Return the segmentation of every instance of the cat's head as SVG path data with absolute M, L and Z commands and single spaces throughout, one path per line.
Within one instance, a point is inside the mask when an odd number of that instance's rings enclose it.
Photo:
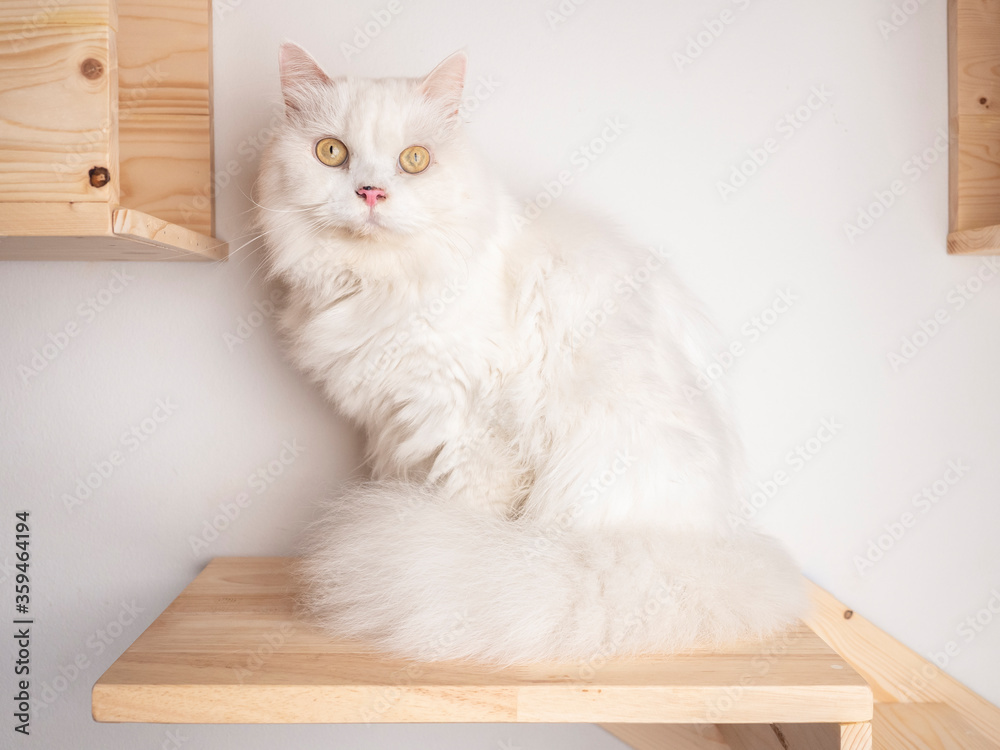
M 470 182 L 474 181 L 460 128 L 459 112 L 466 69 L 466 55 L 461 51 L 450 56 L 423 78 L 366 79 L 329 76 L 307 52 L 288 42 L 280 50 L 281 89 L 285 104 L 285 121 L 268 150 L 262 168 L 263 210 L 285 212 L 289 229 L 311 230 L 318 235 L 381 242 L 417 237 L 433 228 L 447 225 L 471 210 Z

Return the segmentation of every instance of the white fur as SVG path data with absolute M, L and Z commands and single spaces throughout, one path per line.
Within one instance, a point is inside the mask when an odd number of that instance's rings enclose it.
M 288 290 L 280 321 L 296 363 L 319 382 L 332 402 L 367 431 L 374 481 L 335 500 L 314 532 L 303 570 L 313 611 L 337 635 L 362 637 L 396 653 L 424 658 L 466 657 L 497 662 L 683 648 L 775 631 L 800 615 L 804 601 L 795 566 L 775 541 L 726 520 L 743 488 L 741 449 L 713 392 L 699 389 L 695 379 L 707 361 L 705 319 L 659 257 L 629 241 L 599 219 L 551 206 L 534 222 L 519 220 L 515 204 L 469 151 L 456 116 L 465 64 L 464 55 L 453 56 L 424 79 L 329 79 L 303 51 L 287 44 L 281 54 L 287 118 L 265 156 L 260 181 L 260 222 L 268 238 L 270 270 Z M 322 137 L 339 137 L 351 153 L 345 167 L 327 168 L 312 151 Z M 421 174 L 406 174 L 396 165 L 400 151 L 413 144 L 429 148 L 433 163 Z M 364 185 L 382 187 L 388 197 L 371 210 L 354 191 Z

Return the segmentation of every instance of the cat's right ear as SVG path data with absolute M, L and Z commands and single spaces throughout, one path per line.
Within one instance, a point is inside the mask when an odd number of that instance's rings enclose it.
M 301 108 L 305 94 L 317 86 L 329 83 L 330 79 L 314 59 L 304 50 L 296 44 L 289 42 L 285 42 L 280 46 L 279 63 L 281 86 L 282 92 L 287 109 L 296 110 Z

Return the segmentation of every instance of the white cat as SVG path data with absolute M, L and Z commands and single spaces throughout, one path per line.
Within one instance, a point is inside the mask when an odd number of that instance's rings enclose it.
M 296 363 L 322 386 L 330 400 L 367 432 L 373 480 L 336 498 L 314 532 L 303 566 L 309 606 L 333 635 L 361 638 L 392 652 L 425 659 L 468 658 L 498 663 L 679 649 L 768 634 L 796 620 L 804 601 L 798 570 L 776 541 L 725 520 L 742 489 L 740 448 L 713 393 L 698 390 L 695 377 L 706 364 L 703 317 L 660 259 L 589 214 L 565 212 L 553 204 L 530 222 L 468 147 L 458 114 L 467 62 L 463 52 L 451 56 L 423 79 L 330 79 L 305 51 L 286 43 L 279 58 L 286 117 L 262 161 L 259 220 L 267 238 L 269 270 L 287 289 L 280 323 Z

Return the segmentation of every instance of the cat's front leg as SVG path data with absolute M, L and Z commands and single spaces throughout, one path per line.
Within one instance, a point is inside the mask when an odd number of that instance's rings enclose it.
M 530 471 L 519 458 L 517 449 L 509 439 L 505 439 L 496 425 L 486 423 L 446 442 L 436 456 L 427 478 L 449 502 L 462 503 L 500 518 L 513 518 L 518 515 L 531 484 Z

